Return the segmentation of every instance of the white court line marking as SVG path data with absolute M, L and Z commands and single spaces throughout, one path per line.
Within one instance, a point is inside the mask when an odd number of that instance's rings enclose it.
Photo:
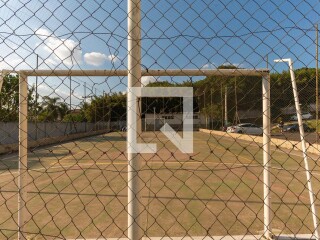
M 127 160 L 126 162 L 117 162 L 111 163 L 113 162 L 104 163 L 102 162 L 93 164 L 91 163 L 76 164 L 70 165 L 65 165 L 55 166 L 47 168 L 42 168 L 30 169 L 28 170 L 29 172 L 34 171 L 46 170 L 62 168 L 75 167 L 87 166 L 100 165 L 126 165 L 128 164 Z M 177 162 L 170 161 L 166 162 L 156 161 L 152 161 L 152 164 L 206 164 L 225 165 L 231 165 L 249 167 L 264 167 L 260 165 L 248 164 L 226 163 L 204 162 Z M 13 172 L 0 174 L 0 178 L 1 176 L 17 174 L 19 172 L 17 171 L 13 171 Z
M 0 159 L 2 160 L 7 160 L 13 158 L 18 158 L 18 155 L 13 155 L 15 156 L 11 156 L 4 158 Z
M 230 165 L 232 164 L 236 166 L 250 166 L 255 167 L 260 166 L 264 167 L 262 165 L 244 164 L 228 163 L 224 163 L 204 162 L 175 162 L 166 162 L 164 161 L 160 162 L 156 162 L 152 161 L 152 163 L 159 163 L 166 164 L 170 163 L 177 164 L 177 163 L 184 164 L 186 163 L 191 164 L 207 163 L 219 165 L 222 164 L 226 165 Z M 52 166 L 48 168 L 43 168 L 31 169 L 28 171 L 35 171 L 53 169 L 61 168 L 65 168 L 75 166 L 80 166 L 79 165 L 75 164 L 77 165 Z M 93 165 L 121 165 L 128 164 L 127 161 L 126 162 L 108 163 L 84 164 L 86 163 L 80 165 L 84 166 Z M 3 176 L 15 174 L 19 173 L 18 172 L 18 170 L 15 171 L 7 173 L 0 173 L 0 177 Z M 273 146 L 272 147 L 275 152 L 283 153 L 281 154 L 286 154 L 286 152 L 277 148 Z M 234 139 L 230 137 L 226 136 L 223 136 L 223 140 L 224 139 L 228 141 L 238 140 L 240 139 Z M 295 153 L 290 153 L 290 155 L 293 155 L 299 157 L 303 157 L 299 154 Z M 19 157 L 17 156 L 11 156 L 5 159 L 9 159 L 15 157 Z M 319 173 L 316 173 L 312 172 L 313 175 L 320 175 Z M 202 141 L 204 140 L 198 138 L 196 141 Z M 253 145 L 251 146 L 255 147 L 260 148 L 259 146 Z M 285 170 L 287 169 L 281 168 L 275 168 L 280 170 L 282 169 Z M 90 137 L 89 139 L 97 137 L 98 136 L 93 136 L 95 137 Z M 313 160 L 315 159 L 311 158 L 308 154 L 308 157 Z M 242 142 L 246 142 L 248 141 L 240 140 Z M 59 163 L 57 162 L 53 163 L 51 165 Z M 40 149 L 36 152 L 43 150 L 44 149 Z M 67 157 L 70 157 L 68 156 L 65 157 L 60 160 L 62 160 Z M 76 155 L 79 154 L 78 152 Z M 215 143 L 210 143 L 213 144 Z M 222 148 L 224 147 L 219 147 Z
M 226 235 L 224 236 L 197 236 L 169 237 L 143 237 L 142 240 L 253 240 L 262 239 L 265 237 L 262 235 Z M 312 234 L 281 234 L 282 231 L 278 232 L 280 233 L 275 233 L 275 238 L 280 240 L 297 239 L 301 238 L 302 239 L 311 239 L 315 236 Z M 130 240 L 127 238 L 90 238 L 86 238 L 86 240 L 107 240 L 105 239 L 112 240 Z M 68 240 L 85 240 L 81 238 L 74 239 L 66 239 Z M 263 230 L 262 230 L 258 232 L 263 232 Z
M 71 142 L 66 142 L 64 143 L 63 143 L 59 145 L 50 146 L 49 148 L 51 149 L 53 148 L 62 147 L 66 144 L 73 143 Z M 0 160 L 7 160 L 13 158 L 18 158 L 18 154 L 15 154 L 15 155 L 3 158 Z M 88 139 L 93 139 L 98 137 L 108 135 L 109 133 L 105 134 L 104 134 L 96 136 L 89 137 L 86 139 L 90 140 Z M 39 152 L 45 150 L 46 150 L 46 146 L 42 146 L 41 149 L 39 149 L 32 152 Z M 76 140 L 75 142 L 77 142 Z

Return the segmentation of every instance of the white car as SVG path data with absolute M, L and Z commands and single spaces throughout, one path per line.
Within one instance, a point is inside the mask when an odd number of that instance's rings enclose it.
M 231 126 L 227 128 L 227 132 L 232 133 L 241 133 L 255 135 L 262 135 L 263 133 L 263 129 L 260 127 L 254 124 L 248 123 L 243 123 L 233 126 Z
M 302 113 L 302 115 L 301 115 L 303 120 L 306 119 L 311 119 L 312 118 L 312 114 L 310 113 Z M 298 120 L 297 115 L 294 115 L 290 117 L 290 120 L 293 121 L 297 121 Z

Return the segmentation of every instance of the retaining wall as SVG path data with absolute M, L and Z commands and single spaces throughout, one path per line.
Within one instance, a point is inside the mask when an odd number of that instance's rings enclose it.
M 28 138 L 30 141 L 34 141 L 46 138 L 50 138 L 79 133 L 90 132 L 105 129 L 110 129 L 110 124 L 106 122 L 90 123 L 83 122 L 77 123 L 45 122 L 36 123 L 32 122 L 28 122 Z M 9 123 L 0 122 L 0 145 L 18 143 L 18 137 L 19 127 L 17 122 L 7 122 Z
M 243 134 L 233 133 L 228 133 L 220 131 L 211 130 L 205 129 L 199 129 L 199 131 L 217 136 L 226 137 L 230 137 L 236 140 L 238 139 L 241 140 L 247 141 L 254 142 L 260 145 L 263 144 L 263 137 Z M 301 141 L 294 141 L 279 139 L 272 137 L 271 138 L 271 145 L 279 148 L 283 148 L 291 150 L 297 150 L 302 151 L 301 145 Z M 311 144 L 307 142 L 306 144 L 308 153 L 316 154 L 320 154 L 320 148 L 319 144 Z
M 81 133 L 76 133 L 68 135 L 61 136 L 55 137 L 45 138 L 37 140 L 32 140 L 28 141 L 28 149 L 48 145 L 55 144 L 76 139 L 87 137 L 91 136 L 98 135 L 109 132 L 109 130 L 105 129 L 101 130 L 98 130 L 89 132 Z M 0 154 L 8 153 L 16 151 L 18 151 L 19 145 L 18 143 L 13 143 L 11 144 L 1 144 L 0 147 Z

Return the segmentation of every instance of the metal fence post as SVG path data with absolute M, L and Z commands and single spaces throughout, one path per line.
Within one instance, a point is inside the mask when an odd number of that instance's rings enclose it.
M 301 145 L 305 167 L 306 173 L 307 183 L 307 187 L 309 195 L 312 216 L 314 227 L 314 234 L 317 240 L 319 239 L 318 225 L 318 221 L 315 203 L 315 199 L 314 192 L 312 186 L 312 176 L 310 172 L 310 169 L 308 161 L 307 149 L 306 144 L 305 135 L 302 118 L 302 114 L 300 106 L 298 91 L 294 72 L 293 68 L 293 64 L 291 59 L 286 59 L 282 60 L 288 62 L 292 85 L 294 98 L 295 105 L 297 116 L 299 127 L 300 137 L 301 141 Z
M 263 106 L 263 176 L 264 208 L 264 236 L 268 239 L 272 239 L 271 224 L 271 198 L 270 172 L 271 159 L 270 150 L 270 129 L 271 131 L 270 124 L 271 115 L 270 106 L 270 75 L 264 75 L 262 78 L 262 84 Z
M 24 74 L 20 74 L 19 81 L 19 164 L 18 187 L 18 240 L 26 239 L 26 233 L 25 229 L 26 225 L 26 219 L 27 211 L 26 207 L 27 199 L 27 183 L 28 179 L 27 178 L 28 174 L 27 163 L 27 130 L 28 124 L 27 126 L 28 103 L 27 98 L 28 100 L 27 78 Z
M 314 236 L 315 236 L 317 240 L 319 239 L 318 222 L 318 221 L 315 203 L 315 199 L 314 192 L 312 186 L 312 177 L 308 161 L 307 149 L 306 145 L 305 134 L 303 125 L 302 116 L 299 100 L 299 96 L 294 72 L 293 67 L 292 58 L 287 58 L 289 59 L 277 59 L 273 61 L 277 63 L 281 62 L 285 62 L 288 63 L 292 85 L 295 105 L 297 116 L 299 128 L 300 135 L 301 145 L 303 156 L 306 173 L 307 183 L 307 187 L 309 195 L 310 203 L 311 210 L 314 227 Z
M 127 125 L 127 144 L 129 149 L 132 140 L 133 142 L 132 136 L 137 136 L 133 131 L 137 131 L 137 135 L 139 137 L 141 133 L 141 117 L 139 101 L 136 109 L 130 108 L 129 100 L 135 98 L 130 90 L 131 87 L 141 87 L 141 44 L 140 46 L 141 31 L 140 27 L 141 17 L 140 0 L 129 0 L 128 3 L 128 85 L 129 91 L 127 91 L 128 96 L 127 97 L 128 114 Z M 141 190 L 139 174 L 140 166 L 139 154 L 129 152 L 128 155 L 128 238 L 131 240 L 137 240 L 143 238 L 143 233 L 139 219 L 141 218 L 141 200 L 139 196 Z M 137 115 L 137 121 L 134 121 L 135 115 Z

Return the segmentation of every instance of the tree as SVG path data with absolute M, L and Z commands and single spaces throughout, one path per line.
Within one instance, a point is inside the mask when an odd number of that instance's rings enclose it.
M 19 96 L 19 79 L 18 75 L 13 75 L 9 74 L 9 75 L 4 76 L 2 89 L 0 95 L 0 111 L 1 121 L 17 121 L 18 119 Z
M 0 92 L 0 121 L 17 121 L 19 116 L 19 76 L 15 74 L 9 74 L 4 76 L 2 88 Z M 35 90 L 34 86 L 28 88 L 28 110 L 32 112 L 35 107 L 35 99 L 39 96 L 35 96 L 34 92 Z M 29 119 L 33 117 L 29 115 Z
M 101 121 L 111 121 L 126 120 L 126 95 L 119 93 L 115 93 L 111 94 L 107 94 L 103 96 L 96 96 L 92 99 L 91 103 L 87 103 L 82 106 L 82 110 L 86 119 L 90 122 Z
M 59 108 L 59 117 L 61 120 L 65 118 L 64 117 L 70 112 L 69 106 L 65 103 L 64 102 L 59 104 L 60 105 Z
M 63 117 L 67 114 L 68 110 L 68 106 L 64 103 L 61 103 L 59 102 L 60 98 L 58 97 L 54 97 L 44 96 L 42 99 L 42 111 L 39 117 L 39 120 L 42 121 L 55 121 L 59 119 L 63 119 Z
M 29 89 L 28 94 L 28 107 L 29 119 L 31 120 L 35 120 L 38 118 L 38 114 L 41 113 L 42 109 L 41 103 L 40 105 L 38 98 L 39 100 L 39 94 L 36 95 L 35 92 L 35 87 L 34 85 Z

